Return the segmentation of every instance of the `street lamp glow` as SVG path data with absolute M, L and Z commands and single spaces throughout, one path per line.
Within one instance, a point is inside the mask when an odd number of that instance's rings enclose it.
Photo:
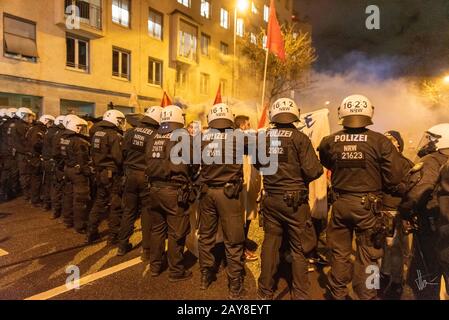
M 249 1 L 247 0 L 237 0 L 237 4 L 236 6 L 238 10 L 238 11 L 243 12 L 247 10 L 249 6 Z
M 443 80 L 444 84 L 447 84 L 448 86 L 449 82 L 449 75 L 448 75 L 444 77 Z

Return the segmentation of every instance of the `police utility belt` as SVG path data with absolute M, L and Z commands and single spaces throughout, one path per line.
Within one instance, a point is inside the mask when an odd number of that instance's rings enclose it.
M 154 180 L 150 179 L 149 184 L 149 190 L 153 187 L 160 188 L 167 188 L 177 190 L 177 202 L 178 206 L 182 209 L 187 209 L 191 203 L 193 203 L 197 198 L 197 188 L 191 184 L 179 181 L 167 180 Z
M 201 194 L 206 194 L 209 188 L 210 189 L 223 189 L 223 192 L 226 197 L 230 199 L 239 199 L 239 195 L 243 188 L 243 179 L 238 179 L 240 180 L 230 181 L 225 183 L 215 184 L 202 184 L 201 187 Z
M 306 190 L 283 191 L 278 190 L 265 190 L 265 194 L 269 196 L 274 195 L 282 195 L 283 199 L 287 206 L 288 207 L 294 208 L 294 210 L 296 210 L 302 205 L 308 202 L 308 191 Z

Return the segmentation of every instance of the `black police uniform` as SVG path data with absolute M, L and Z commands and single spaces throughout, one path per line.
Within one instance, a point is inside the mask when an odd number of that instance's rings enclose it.
M 5 195 L 6 195 L 3 183 L 2 184 L 1 178 L 5 167 L 6 151 L 5 153 L 6 147 L 6 137 L 3 137 L 3 129 L 4 125 L 7 120 L 7 118 L 1 118 L 0 121 L 0 202 L 5 200 Z
M 96 194 L 93 206 L 89 216 L 88 237 L 88 243 L 98 238 L 98 228 L 100 223 L 101 217 L 107 210 L 108 205 L 110 205 L 109 222 L 109 243 L 116 243 L 120 227 L 122 211 L 121 204 L 122 182 L 122 167 L 123 163 L 122 144 L 123 139 L 122 132 L 117 126 L 110 122 L 102 120 L 98 123 L 94 134 L 91 141 L 91 154 L 96 174 L 95 178 L 96 188 Z
M 245 237 L 244 230 L 244 216 L 240 200 L 240 194 L 243 184 L 243 159 L 237 162 L 237 157 L 236 135 L 244 133 L 240 130 L 224 129 L 213 129 L 205 132 L 202 136 L 202 155 L 214 160 L 212 164 L 204 162 L 203 158 L 199 179 L 202 189 L 199 205 L 199 238 L 198 243 L 200 268 L 203 278 L 202 289 L 206 289 L 212 278 L 217 266 L 213 252 L 219 225 L 221 226 L 224 242 L 227 265 L 227 273 L 229 282 L 230 294 L 238 296 L 242 290 L 244 270 L 243 258 Z M 232 153 L 226 154 L 226 145 Z
M 399 206 L 399 210 L 402 217 L 407 220 L 414 219 L 418 228 L 414 233 L 412 262 L 411 260 L 407 281 L 414 293 L 417 299 L 439 299 L 440 285 L 441 276 L 448 270 L 443 270 L 440 261 L 440 253 L 445 252 L 440 250 L 438 229 L 440 221 L 440 210 L 438 200 L 437 190 L 441 167 L 448 161 L 449 155 L 449 149 L 442 150 L 433 152 L 423 157 L 420 161 L 422 165 L 421 169 L 417 172 L 419 179 L 411 179 L 415 183 L 408 188 L 408 192 Z
M 278 168 L 276 174 L 264 175 L 263 182 L 265 194 L 262 201 L 263 225 L 265 236 L 262 246 L 261 259 L 261 273 L 258 281 L 260 297 L 269 299 L 273 297 L 274 278 L 279 264 L 279 254 L 284 234 L 288 235 L 288 243 L 292 257 L 292 278 L 291 295 L 292 299 L 308 299 L 310 283 L 308 277 L 308 262 L 305 255 L 311 251 L 316 243 L 316 236 L 311 219 L 310 208 L 308 202 L 308 184 L 323 175 L 323 169 L 308 137 L 291 124 L 275 124 L 275 127 L 267 130 L 266 143 L 269 157 L 278 156 L 275 164 Z
M 39 121 L 29 129 L 26 135 L 26 139 L 28 140 L 29 144 L 29 157 L 30 179 L 30 194 L 31 202 L 34 206 L 40 204 L 41 200 L 42 173 L 43 171 L 42 154 L 43 140 L 44 136 L 47 131 L 47 127 L 43 123 Z
M 9 200 L 14 198 L 18 195 L 20 188 L 19 183 L 19 179 L 18 168 L 16 159 L 15 155 L 15 151 L 13 147 L 12 135 L 15 118 L 6 119 L 1 128 L 2 145 L 0 147 L 1 152 L 3 156 L 3 166 L 1 174 L 1 181 L 3 196 L 3 200 Z
M 389 139 L 382 134 L 363 128 L 352 129 L 346 128 L 341 131 L 324 138 L 321 143 L 319 148 L 321 163 L 332 172 L 332 188 L 334 200 L 332 208 L 331 220 L 327 232 L 327 239 L 332 255 L 328 289 L 333 299 L 345 299 L 348 294 L 347 285 L 352 281 L 352 287 L 360 299 L 374 299 L 377 293 L 375 280 L 367 286 L 367 277 L 378 271 L 377 260 L 382 256 L 384 243 L 380 244 L 382 237 L 379 226 L 381 205 L 381 190 L 391 189 L 397 186 L 401 181 L 403 172 L 399 153 Z M 357 250 L 354 266 L 351 261 L 352 243 L 354 231 L 356 235 Z
M 382 275 L 382 285 L 381 292 L 383 297 L 387 299 L 399 299 L 402 293 L 402 289 L 404 269 L 404 258 L 409 254 L 408 243 L 408 236 L 403 228 L 402 219 L 398 213 L 398 208 L 404 195 L 402 188 L 396 188 L 396 190 L 384 190 L 382 202 L 383 204 L 382 213 L 387 224 L 387 232 L 388 236 L 393 238 L 393 243 L 389 246 L 385 246 L 381 269 Z M 404 180 L 414 166 L 413 162 L 400 153 L 400 158 L 403 178 Z
M 13 153 L 17 162 L 19 173 L 19 179 L 21 190 L 26 200 L 30 199 L 30 171 L 28 143 L 29 143 L 26 137 L 26 135 L 31 126 L 30 124 L 19 118 L 16 118 L 10 126 L 12 130 L 11 132 Z
M 442 168 L 440 172 L 440 176 L 438 194 L 438 201 L 440 212 L 438 228 L 439 236 L 438 250 L 439 252 L 439 260 L 445 281 L 446 293 L 449 297 L 449 162 L 447 162 Z
M 65 132 L 65 127 L 61 124 L 57 125 L 57 130 L 51 142 L 51 154 L 54 174 L 52 179 L 51 190 L 51 203 L 53 214 L 53 218 L 60 218 L 62 211 L 62 205 L 64 189 L 64 158 L 61 153 L 61 139 Z
M 190 230 L 190 224 L 188 212 L 188 187 L 191 183 L 191 179 L 199 166 L 191 165 L 191 159 L 187 159 L 187 153 L 190 149 L 180 154 L 185 159 L 184 163 L 175 164 L 171 158 L 171 151 L 178 142 L 170 140 L 174 132 L 167 128 L 167 124 L 161 124 L 159 131 L 147 145 L 146 157 L 147 167 L 145 172 L 150 182 L 149 210 L 143 210 L 142 215 L 148 214 L 151 227 L 150 250 L 150 260 L 151 274 L 156 275 L 162 271 L 163 256 L 165 251 L 165 240 L 168 235 L 168 247 L 167 254 L 169 269 L 169 279 L 173 281 L 186 278 L 190 274 L 183 264 L 183 255 L 186 237 Z M 182 132 L 185 141 L 191 142 L 191 138 L 186 129 L 178 129 L 176 133 Z
M 120 230 L 118 238 L 119 242 L 119 247 L 126 252 L 129 245 L 129 239 L 133 233 L 135 222 L 142 210 L 149 208 L 147 203 L 149 194 L 148 182 L 145 176 L 144 172 L 146 168 L 145 152 L 148 143 L 157 132 L 159 125 L 152 119 L 148 117 L 144 117 L 138 126 L 130 130 L 125 133 L 123 148 L 124 162 L 125 183 L 123 193 L 123 213 L 120 226 Z M 150 226 L 148 222 L 148 214 L 142 216 L 142 244 L 144 256 L 149 257 L 149 248 Z
M 64 164 L 64 177 L 63 208 L 62 208 L 64 224 L 68 227 L 74 227 L 77 232 L 82 233 L 86 232 L 88 217 L 88 207 L 90 199 L 89 183 L 89 179 L 91 172 L 91 162 L 89 152 L 89 146 L 88 138 L 82 135 L 66 129 L 60 137 L 60 151 Z
M 52 185 L 54 177 L 54 165 L 52 149 L 53 147 L 53 140 L 55 136 L 60 129 L 57 125 L 52 125 L 45 133 L 43 137 L 42 146 L 43 172 L 41 194 L 44 209 L 48 211 L 51 207 L 51 202 Z

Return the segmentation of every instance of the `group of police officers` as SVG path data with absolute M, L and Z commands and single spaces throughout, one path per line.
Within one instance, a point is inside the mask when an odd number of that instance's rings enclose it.
M 22 195 L 35 206 L 52 211 L 54 219 L 61 217 L 65 225 L 86 236 L 87 244 L 100 240 L 99 225 L 103 217 L 108 217 L 108 244 L 118 246 L 118 255 L 124 255 L 132 249 L 130 241 L 136 220 L 141 216 L 142 234 L 142 260 L 150 265 L 151 276 L 156 277 L 168 267 L 170 283 L 190 279 L 192 275 L 183 262 L 187 234 L 198 229 L 198 247 L 201 276 L 200 289 L 205 291 L 216 278 L 219 265 L 215 250 L 218 232 L 222 234 L 230 300 L 244 297 L 245 220 L 240 200 L 243 182 L 243 167 L 239 152 L 233 113 L 228 105 L 221 103 L 212 106 L 208 114 L 208 128 L 200 136 L 201 162 L 194 162 L 194 143 L 198 133 L 189 132 L 185 127 L 184 110 L 178 106 L 150 107 L 135 127 L 127 130 L 125 115 L 117 110 L 107 110 L 101 121 L 90 126 L 87 121 L 73 114 L 62 116 L 43 115 L 37 120 L 32 110 L 25 108 L 0 109 L 1 168 L 0 195 L 5 202 Z M 449 124 L 440 124 L 428 130 L 419 153 L 420 160 L 416 165 L 402 155 L 404 144 L 399 132 L 377 133 L 367 128 L 372 122 L 374 107 L 364 95 L 351 95 L 344 100 L 338 110 L 342 130 L 324 138 L 316 151 L 310 140 L 300 129 L 300 110 L 293 100 L 285 98 L 278 99 L 269 109 L 270 126 L 264 131 L 265 151 L 277 168 L 275 173 L 263 173 L 267 164 L 256 159 L 253 164 L 263 175 L 263 188 L 259 198 L 264 234 L 261 252 L 261 272 L 258 281 L 258 299 L 273 299 L 282 251 L 287 251 L 291 259 L 291 299 L 308 299 L 310 292 L 308 269 L 309 258 L 318 241 L 309 205 L 309 184 L 320 177 L 326 168 L 331 172 L 330 187 L 331 214 L 327 225 L 327 241 L 331 267 L 327 277 L 327 297 L 331 299 L 348 299 L 350 283 L 358 299 L 373 299 L 379 296 L 400 298 L 404 281 L 404 258 L 408 253 L 407 233 L 413 233 L 412 261 L 409 265 L 407 280 L 418 298 L 438 299 L 441 277 L 449 284 Z M 198 205 L 196 226 L 191 226 L 189 216 L 196 201 Z M 188 148 L 179 148 L 179 141 L 188 141 Z M 245 154 L 251 149 L 247 140 Z M 227 160 L 230 147 L 233 151 Z

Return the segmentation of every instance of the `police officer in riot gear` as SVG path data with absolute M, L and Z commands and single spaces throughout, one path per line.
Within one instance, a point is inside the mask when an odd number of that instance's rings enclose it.
M 308 277 L 308 262 L 305 256 L 312 250 L 316 242 L 316 237 L 313 227 L 308 199 L 308 184 L 323 175 L 323 169 L 312 146 L 310 139 L 296 128 L 294 124 L 300 120 L 299 108 L 292 99 L 282 98 L 273 103 L 269 111 L 269 117 L 272 127 L 266 131 L 266 146 L 272 163 L 274 160 L 277 167 L 277 173 L 263 173 L 264 196 L 261 203 L 265 236 L 262 246 L 261 259 L 261 272 L 258 282 L 258 296 L 262 299 L 273 299 L 274 279 L 279 262 L 279 252 L 284 235 L 288 236 L 288 245 L 291 251 L 292 259 L 292 276 L 291 299 L 308 299 L 310 283 Z M 263 170 L 263 166 L 257 164 L 258 169 Z
M 59 130 L 57 121 L 61 119 L 59 115 L 56 119 L 54 117 L 52 123 L 46 123 L 48 128 L 43 137 L 42 144 L 42 176 L 41 197 L 43 205 L 43 209 L 47 212 L 52 208 L 51 201 L 52 184 L 54 173 L 54 163 L 52 160 L 52 145 L 53 139 L 56 134 Z
M 192 277 L 191 271 L 186 269 L 183 263 L 183 254 L 186 237 L 190 230 L 188 211 L 192 178 L 199 167 L 192 165 L 191 150 L 191 137 L 185 128 L 185 121 L 182 109 L 177 106 L 171 105 L 163 108 L 161 115 L 161 125 L 157 133 L 152 140 L 148 142 L 146 155 L 147 167 L 145 172 L 149 180 L 150 185 L 149 210 L 143 210 L 142 215 L 148 214 L 151 227 L 150 260 L 151 276 L 157 276 L 163 271 L 163 258 L 165 250 L 165 240 L 168 236 L 167 258 L 169 269 L 169 281 L 174 282 L 186 280 Z
M 444 214 L 445 207 L 440 207 L 439 201 L 443 198 L 438 199 L 439 191 L 438 186 L 441 168 L 447 163 L 449 156 L 449 123 L 442 123 L 431 128 L 426 132 L 424 145 L 418 152 L 422 157 L 416 167 L 412 169 L 406 194 L 399 207 L 400 213 L 403 219 L 410 221 L 414 229 L 413 252 L 408 281 L 418 299 L 439 299 L 441 275 L 447 275 L 447 270 L 441 262 L 445 251 L 440 240 L 444 238 L 446 224 Z M 443 184 L 442 194 L 444 189 Z
M 28 131 L 26 137 L 29 142 L 29 157 L 30 179 L 30 190 L 31 204 L 35 206 L 41 206 L 41 190 L 43 174 L 42 152 L 44 136 L 49 128 L 53 125 L 55 118 L 50 115 L 42 115 L 39 119 Z
M 386 224 L 387 239 L 381 266 L 381 296 L 385 299 L 400 299 L 403 289 L 404 259 L 409 254 L 408 245 L 408 237 L 403 227 L 402 220 L 398 212 L 398 207 L 404 195 L 403 191 L 398 188 L 396 190 L 384 192 L 383 197 L 383 207 L 382 211 Z M 412 161 L 408 159 L 403 155 L 404 147 L 404 142 L 401 134 L 397 131 L 392 130 L 385 133 L 385 135 L 393 144 L 400 153 L 400 157 L 402 172 L 404 179 L 414 165 Z
M 213 106 L 208 115 L 208 130 L 204 132 L 202 142 L 202 164 L 199 181 L 202 186 L 199 208 L 199 240 L 198 244 L 201 275 L 201 283 L 200 288 L 204 290 L 208 288 L 215 276 L 216 265 L 213 253 L 220 220 L 224 241 L 227 267 L 229 294 L 229 299 L 238 299 L 242 296 L 244 269 L 243 260 L 245 236 L 244 231 L 244 219 L 240 204 L 240 194 L 243 184 L 243 159 L 236 161 L 237 153 L 236 139 L 235 135 L 241 131 L 234 131 L 234 116 L 230 107 L 225 104 L 221 103 Z M 226 150 L 227 145 L 233 147 Z
M 51 140 L 51 161 L 53 174 L 51 184 L 51 203 L 53 214 L 53 219 L 56 219 L 60 217 L 62 213 L 62 206 L 64 187 L 64 159 L 61 154 L 61 146 L 60 148 L 61 139 L 65 131 L 64 121 L 66 116 L 61 115 L 55 119 L 55 123 L 57 130 Z
M 118 239 L 118 255 L 121 256 L 131 249 L 132 247 L 129 241 L 134 229 L 134 224 L 140 212 L 148 207 L 147 203 L 149 194 L 147 181 L 144 173 L 146 166 L 145 155 L 147 144 L 157 132 L 159 127 L 162 108 L 159 106 L 153 106 L 148 109 L 137 127 L 127 131 L 124 138 L 123 152 L 124 156 L 124 164 L 125 182 L 123 194 L 123 212 Z M 145 260 L 149 260 L 149 240 L 151 228 L 148 222 L 148 215 L 142 215 L 142 242 L 143 252 L 142 256 Z
M 88 203 L 90 199 L 89 182 L 89 178 L 92 173 L 89 151 L 89 144 L 87 134 L 87 122 L 76 115 L 69 115 L 64 118 L 65 130 L 60 139 L 60 152 L 64 162 L 64 181 L 63 208 L 63 215 L 64 223 L 69 227 L 73 226 L 76 231 L 81 234 L 85 234 L 88 220 Z
M 99 122 L 91 141 L 91 154 L 96 174 L 96 194 L 94 203 L 89 216 L 89 221 L 87 242 L 92 243 L 99 238 L 98 228 L 101 219 L 101 215 L 105 213 L 110 203 L 109 224 L 109 231 L 108 244 L 116 244 L 120 226 L 122 211 L 121 205 L 122 181 L 122 173 L 123 159 L 122 150 L 123 132 L 126 126 L 126 120 L 124 114 L 117 110 L 109 110 L 103 115 L 103 120 Z
M 440 169 L 440 174 L 438 190 L 438 204 L 440 211 L 438 229 L 439 239 L 438 246 L 440 267 L 444 277 L 445 281 L 446 292 L 446 296 L 449 297 L 449 161 Z
M 3 166 L 1 174 L 2 198 L 1 200 L 7 201 L 16 197 L 19 191 L 18 176 L 18 171 L 17 162 L 16 162 L 12 140 L 12 132 L 15 124 L 14 123 L 16 118 L 15 115 L 17 109 L 13 108 L 9 108 L 5 110 L 5 120 L 1 127 L 1 133 L 2 143 L 0 147 L 1 149 L 1 153 L 3 156 Z
M 328 293 L 332 299 L 345 299 L 348 295 L 347 285 L 352 281 L 352 287 L 360 299 L 376 299 L 378 286 L 375 281 L 369 282 L 368 276 L 378 277 L 378 259 L 382 256 L 385 237 L 381 213 L 381 191 L 395 188 L 400 183 L 403 173 L 399 154 L 389 139 L 382 134 L 370 130 L 365 127 L 373 124 L 372 119 L 374 109 L 370 101 L 363 95 L 353 95 L 344 99 L 338 111 L 343 130 L 324 138 L 319 147 L 321 163 L 332 172 L 332 186 L 333 198 L 332 213 L 327 232 L 328 244 L 331 250 L 331 270 L 328 277 Z M 356 255 L 354 265 L 351 260 L 352 244 L 354 233 L 356 237 Z
M 18 164 L 20 186 L 26 200 L 30 200 L 30 162 L 29 164 L 30 157 L 28 145 L 27 132 L 31 127 L 34 117 L 33 111 L 28 108 L 19 108 L 16 113 L 16 117 L 17 117 L 10 127 L 12 129 L 11 133 L 13 153 Z

